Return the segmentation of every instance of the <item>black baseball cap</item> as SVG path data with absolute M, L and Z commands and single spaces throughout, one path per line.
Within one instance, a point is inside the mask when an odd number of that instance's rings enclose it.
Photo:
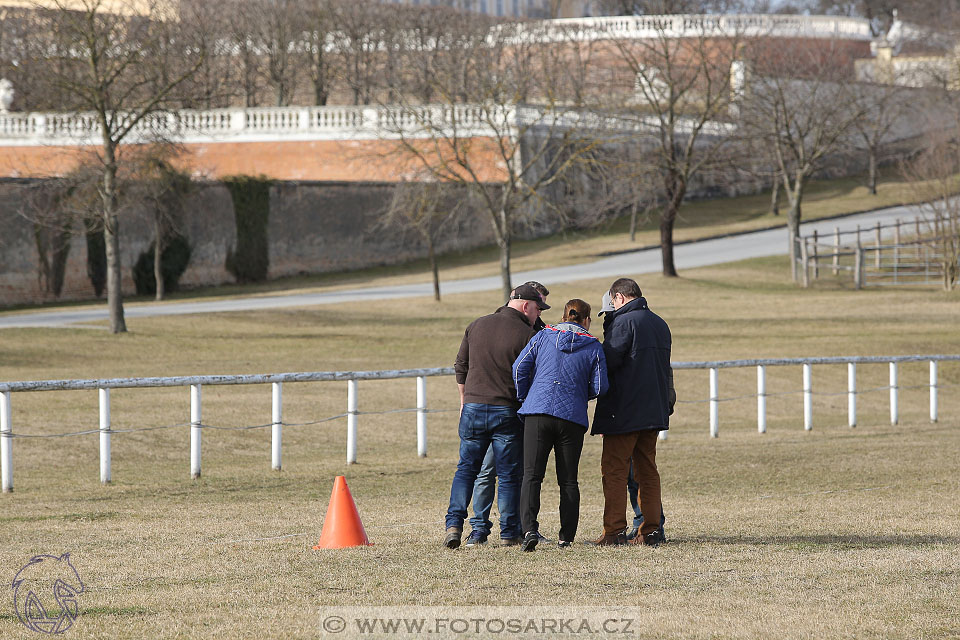
M 539 292 L 534 287 L 524 284 L 517 287 L 516 288 L 511 296 L 511 299 L 525 300 L 536 302 L 540 310 L 546 310 L 552 308 L 543 299 Z

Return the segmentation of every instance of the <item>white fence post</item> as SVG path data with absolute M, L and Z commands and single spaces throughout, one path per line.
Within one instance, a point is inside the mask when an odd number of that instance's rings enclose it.
M 804 420 L 804 429 L 809 432 L 813 427 L 812 420 L 812 365 L 806 362 L 803 366 L 803 398 Z
M 99 388 L 99 415 L 100 473 L 100 481 L 104 484 L 110 483 L 112 478 L 111 469 L 111 423 L 110 388 Z
M 12 438 L 11 413 L 11 395 L 9 391 L 0 393 L 0 476 L 2 476 L 2 493 L 13 492 Z
M 273 470 L 280 471 L 282 466 L 282 383 L 275 381 L 272 385 L 272 411 L 271 466 Z
M 718 368 L 710 368 L 709 380 L 710 408 L 710 436 L 714 438 L 718 437 L 718 410 L 719 406 L 718 377 Z
M 890 410 L 890 419 L 892 425 L 898 425 L 898 379 L 897 362 L 889 362 Z
M 191 423 L 190 436 L 190 448 L 191 478 L 196 479 L 200 477 L 201 473 L 201 434 L 202 412 L 202 398 L 201 385 L 197 384 L 190 385 L 190 419 Z
M 766 432 L 766 386 L 765 365 L 757 365 L 757 406 L 758 428 L 758 433 L 762 434 Z
M 357 409 L 358 405 L 357 394 L 357 379 L 350 379 L 348 382 L 348 395 L 346 460 L 347 464 L 352 464 L 356 462 L 357 456 Z
M 427 457 L 427 381 L 425 376 L 417 376 L 417 447 L 418 457 Z
M 848 425 L 852 428 L 856 427 L 857 423 L 857 406 L 856 363 L 850 362 L 848 365 Z
M 930 362 L 929 376 L 930 392 L 930 421 L 934 423 L 938 421 L 938 396 L 938 362 L 932 359 Z

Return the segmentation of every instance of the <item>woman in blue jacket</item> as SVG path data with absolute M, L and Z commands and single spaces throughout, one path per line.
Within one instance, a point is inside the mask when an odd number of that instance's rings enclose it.
M 555 326 L 548 326 L 536 334 L 521 352 L 513 366 L 514 382 L 522 405 L 518 413 L 524 420 L 523 476 L 520 498 L 521 520 L 525 534 L 521 549 L 533 552 L 538 542 L 541 487 L 550 451 L 555 450 L 557 479 L 560 490 L 560 527 L 558 545 L 565 548 L 574 540 L 579 520 L 579 502 L 578 467 L 585 433 L 588 427 L 587 401 L 606 392 L 608 384 L 605 359 L 601 343 L 589 333 L 591 308 L 584 300 L 574 299 L 566 303 L 561 321 Z

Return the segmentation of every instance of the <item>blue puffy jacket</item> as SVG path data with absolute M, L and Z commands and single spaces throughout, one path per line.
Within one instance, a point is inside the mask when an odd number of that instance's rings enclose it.
M 600 342 L 579 325 L 574 323 L 561 323 L 555 326 L 548 326 L 536 334 L 522 350 L 513 366 L 513 374 L 518 398 L 522 403 L 518 415 L 550 415 L 588 427 L 587 401 L 606 392 L 608 385 L 605 356 Z

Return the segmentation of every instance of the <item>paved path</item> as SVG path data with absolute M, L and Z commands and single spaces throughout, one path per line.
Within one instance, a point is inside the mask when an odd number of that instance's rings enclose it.
M 126 319 L 172 315 L 258 310 L 361 301 L 377 299 L 433 296 L 432 283 L 425 282 L 417 284 L 362 288 L 329 292 L 250 297 L 212 301 L 130 305 L 125 307 Z M 675 258 L 677 269 L 683 270 L 752 258 L 786 254 L 788 246 L 786 227 L 676 245 Z M 513 273 L 514 283 L 536 280 L 548 285 L 579 280 L 659 272 L 662 266 L 659 248 L 610 255 L 588 263 L 518 272 Z M 26 313 L 0 314 L 0 329 L 15 327 L 57 327 L 104 320 L 108 318 L 105 304 L 92 307 Z M 916 206 L 889 208 L 840 218 L 802 224 L 802 234 L 810 234 L 815 229 L 822 235 L 831 235 L 835 227 L 845 230 L 855 230 L 858 224 L 863 228 L 892 222 L 896 219 L 911 220 L 919 214 Z M 500 288 L 500 274 L 493 276 L 441 282 L 442 294 L 452 294 L 491 290 Z

